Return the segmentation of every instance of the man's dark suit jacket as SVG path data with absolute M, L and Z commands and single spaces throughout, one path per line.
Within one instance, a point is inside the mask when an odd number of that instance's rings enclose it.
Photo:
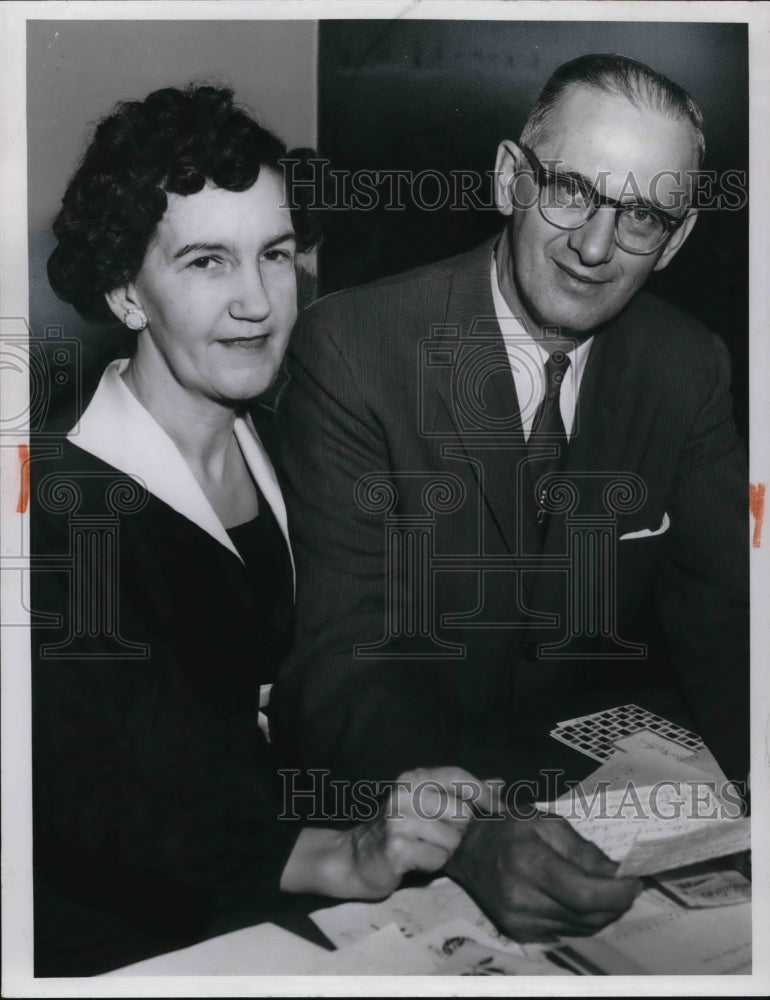
M 391 778 L 408 767 L 455 764 L 489 775 L 522 776 L 541 738 L 555 721 L 657 693 L 649 703 L 700 731 L 730 777 L 745 778 L 748 762 L 748 500 L 746 454 L 732 418 L 728 353 L 722 342 L 686 314 L 643 292 L 594 338 L 583 380 L 564 475 L 573 488 L 556 492 L 569 509 L 551 515 L 542 546 L 516 393 L 490 294 L 491 242 L 467 254 L 321 300 L 304 313 L 294 333 L 289 358 L 290 383 L 279 405 L 284 485 L 298 568 L 297 641 L 272 693 L 271 729 L 286 758 L 304 767 L 330 768 L 335 778 Z M 593 525 L 606 547 L 597 562 L 580 550 Z

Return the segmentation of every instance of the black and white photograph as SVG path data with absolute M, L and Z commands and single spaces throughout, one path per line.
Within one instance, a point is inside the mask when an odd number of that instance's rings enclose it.
M 770 199 L 765 185 L 770 113 L 770 5 L 764 3 L 358 2 L 8 2 L 0 13 L 3 209 L 0 251 L 0 356 L 3 996 L 490 995 L 763 995 L 770 984 L 768 826 L 770 759 L 768 483 Z M 489 977 L 528 977 L 516 989 Z

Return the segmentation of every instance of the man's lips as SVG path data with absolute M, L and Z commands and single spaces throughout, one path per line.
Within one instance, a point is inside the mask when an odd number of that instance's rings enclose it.
M 600 279 L 587 274 L 581 273 L 554 259 L 554 264 L 563 272 L 571 278 L 583 284 L 595 286 L 602 285 L 610 282 L 613 279 Z

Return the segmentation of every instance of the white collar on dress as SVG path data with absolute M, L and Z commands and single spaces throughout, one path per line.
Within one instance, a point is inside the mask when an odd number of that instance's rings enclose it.
M 129 390 L 121 376 L 128 364 L 128 359 L 117 359 L 106 368 L 91 402 L 67 437 L 71 443 L 136 479 L 152 494 L 205 531 L 242 560 L 220 520 L 173 440 Z M 294 564 L 289 541 L 286 510 L 273 466 L 249 416 L 234 421 L 234 433 L 251 474 L 271 508 L 288 546 L 294 573 Z

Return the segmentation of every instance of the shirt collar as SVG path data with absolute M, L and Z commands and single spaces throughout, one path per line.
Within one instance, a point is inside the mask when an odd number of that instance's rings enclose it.
M 531 335 L 527 329 L 512 312 L 501 291 L 498 281 L 495 252 L 492 255 L 490 277 L 492 294 L 496 317 L 506 344 L 515 337 L 517 349 L 539 360 L 542 367 L 548 359 L 550 354 Z M 578 344 L 570 353 L 572 372 L 582 372 L 593 339 L 593 335 Z
M 121 376 L 128 365 L 128 359 L 117 359 L 106 368 L 91 402 L 67 437 L 71 443 L 134 478 L 152 494 L 205 531 L 237 556 L 241 557 L 174 441 L 130 391 Z M 286 512 L 274 469 L 250 418 L 237 417 L 234 423 L 234 432 L 249 470 L 271 508 L 289 546 Z

